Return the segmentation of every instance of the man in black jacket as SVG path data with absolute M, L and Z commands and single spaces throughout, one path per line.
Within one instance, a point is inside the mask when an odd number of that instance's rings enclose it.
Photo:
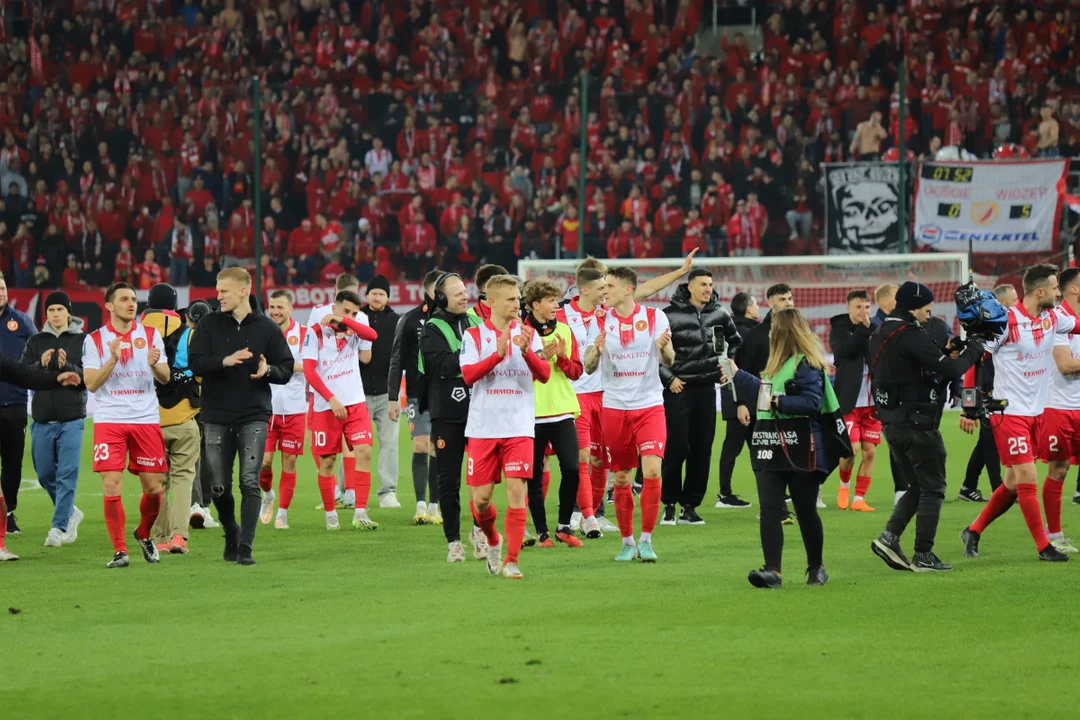
M 269 383 L 286 385 L 293 374 L 295 362 L 284 336 L 274 321 L 262 313 L 251 291 L 251 276 L 243 268 L 229 268 L 218 274 L 217 291 L 221 311 L 203 317 L 192 336 L 189 348 L 189 367 L 195 375 L 202 378 L 202 406 L 207 460 L 213 479 L 212 493 L 225 533 L 224 560 L 247 565 L 255 564 L 251 553 L 261 505 L 259 478 L 269 419 L 272 410 Z M 232 482 L 233 466 L 238 452 L 241 496 L 240 525 L 236 524 Z
M 715 507 L 719 509 L 737 509 L 750 507 L 750 503 L 739 498 L 732 490 L 731 481 L 737 459 L 743 447 L 748 445 L 750 434 L 749 426 L 745 426 L 737 419 L 737 403 L 721 403 L 721 413 L 725 423 L 725 433 L 720 456 L 720 490 Z M 755 298 L 747 292 L 739 292 L 732 299 L 730 304 L 733 320 L 743 342 L 759 323 L 760 308 Z
M 719 303 L 713 288 L 712 273 L 706 269 L 698 267 L 689 273 L 688 281 L 677 288 L 668 307 L 664 309 L 670 323 L 675 359 L 671 367 L 660 365 L 660 378 L 665 387 L 664 398 L 668 443 L 662 469 L 662 498 L 664 513 L 661 524 L 676 525 L 676 502 L 683 507 L 677 523 L 703 526 L 704 521 L 696 511 L 706 492 L 711 465 L 711 454 L 716 422 L 716 385 L 720 375 L 713 335 L 718 327 L 722 330 L 728 352 L 733 354 L 741 344 L 741 338 L 730 315 Z M 682 478 L 684 462 L 686 466 L 685 483 Z
M 51 527 L 45 540 L 45 547 L 54 547 L 74 543 L 78 536 L 78 527 L 85 514 L 74 505 L 79 472 L 86 408 L 86 386 L 81 384 L 70 387 L 61 387 L 35 392 L 32 398 L 31 450 L 35 473 L 55 505 Z M 22 356 L 22 363 L 36 368 L 75 372 L 82 376 L 82 351 L 85 338 L 82 319 L 71 315 L 71 300 L 63 291 L 54 291 L 45 298 L 46 322 L 43 330 L 28 340 Z
M 873 401 L 869 390 L 868 359 L 869 341 L 874 328 L 871 322 L 869 293 L 864 289 L 855 289 L 847 294 L 847 312 L 831 318 L 829 340 L 836 370 L 834 385 L 840 411 L 847 426 L 853 448 L 860 451 L 860 462 L 856 477 L 854 497 L 850 498 L 850 481 L 855 462 L 855 457 L 841 459 L 839 463 L 839 486 L 836 504 L 839 509 L 847 509 L 850 503 L 852 511 L 873 512 L 865 499 L 872 477 L 877 446 L 881 443 L 881 424 L 877 419 Z
M 412 475 L 416 501 L 415 524 L 443 524 L 440 510 L 434 448 L 430 441 L 431 419 L 429 410 L 420 411 L 420 399 L 424 394 L 426 379 L 418 367 L 420 338 L 429 315 L 433 309 L 433 287 L 444 273 L 434 269 L 426 275 L 423 282 L 425 300 L 418 306 L 408 311 L 400 320 L 395 331 L 387 381 L 389 387 L 393 387 L 404 379 L 407 415 L 412 443 Z M 401 410 L 397 403 L 392 403 L 389 409 L 390 419 L 397 420 Z
M 366 403 L 378 436 L 378 471 L 381 485 L 378 494 L 380 508 L 401 508 L 396 496 L 398 472 L 398 422 L 396 414 L 391 416 L 389 412 L 390 405 L 397 407 L 399 382 L 388 382 L 388 370 L 390 366 L 394 332 L 401 316 L 388 306 L 390 285 L 383 275 L 376 275 L 368 284 L 366 294 L 367 304 L 360 310 L 368 318 L 368 324 L 378 333 L 378 337 L 373 343 L 369 362 L 360 364 L 360 373 L 366 398 Z
M 462 278 L 452 273 L 441 277 L 432 288 L 436 309 L 424 327 L 420 340 L 422 370 L 427 380 L 424 394 L 420 400 L 420 411 L 429 410 L 437 464 L 440 503 L 444 511 L 444 532 L 448 545 L 447 562 L 465 562 L 465 554 L 460 535 L 460 504 L 461 468 L 465 453 L 465 430 L 471 393 L 461 375 L 459 358 L 463 333 L 477 322 L 468 317 L 468 294 Z M 487 544 L 482 532 L 474 526 L 472 537 L 475 559 L 487 559 Z

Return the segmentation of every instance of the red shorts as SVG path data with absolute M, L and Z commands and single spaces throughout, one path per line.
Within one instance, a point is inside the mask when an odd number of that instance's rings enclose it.
M 122 472 L 126 468 L 131 474 L 148 473 L 166 473 L 168 469 L 164 439 L 159 425 L 125 425 L 113 423 L 94 424 L 93 433 L 93 471 L 102 473 L 107 472 Z
M 1051 409 L 1044 410 L 1039 426 L 1039 447 L 1041 459 L 1046 462 L 1069 462 L 1076 465 L 1076 456 L 1080 454 L 1080 410 Z
M 1037 441 L 1040 436 L 1040 423 L 1038 417 L 993 414 L 989 419 L 1002 465 L 1007 467 L 1034 462 L 1039 453 Z
M 359 445 L 372 445 L 372 425 L 366 403 L 361 402 L 346 407 L 347 415 L 344 420 L 338 420 L 332 410 L 315 412 L 311 426 L 313 454 L 317 456 L 336 455 L 341 452 L 343 436 L 349 448 Z
M 882 423 L 877 419 L 875 408 L 871 407 L 858 407 L 853 409 L 851 413 L 843 416 L 844 421 L 848 430 L 852 446 L 856 449 L 861 442 L 876 445 L 881 443 Z
M 527 480 L 533 477 L 533 466 L 534 439 L 530 437 L 515 437 L 503 439 L 472 438 L 468 439 L 467 459 L 467 486 L 481 486 L 500 483 L 502 476 Z
M 598 392 L 578 394 L 580 414 L 576 419 L 579 449 L 589 447 L 591 455 L 601 457 L 602 439 L 603 393 Z
M 298 456 L 303 454 L 304 442 L 304 433 L 306 428 L 305 413 L 289 415 L 272 415 L 268 424 L 265 452 L 272 453 L 279 450 L 283 453 Z
M 607 469 L 617 472 L 637 469 L 639 456 L 650 455 L 664 458 L 664 447 L 667 441 L 665 411 L 663 405 L 637 410 L 622 410 L 603 408 L 602 429 L 605 446 Z

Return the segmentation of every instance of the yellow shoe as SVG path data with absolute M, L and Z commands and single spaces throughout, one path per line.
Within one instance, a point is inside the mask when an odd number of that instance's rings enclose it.
M 847 510 L 849 503 L 849 495 L 850 489 L 846 487 L 840 487 L 838 491 L 837 500 L 837 507 L 842 510 Z
M 860 499 L 852 503 L 851 508 L 852 511 L 867 512 L 873 512 L 876 510 L 874 508 L 868 505 L 864 499 Z

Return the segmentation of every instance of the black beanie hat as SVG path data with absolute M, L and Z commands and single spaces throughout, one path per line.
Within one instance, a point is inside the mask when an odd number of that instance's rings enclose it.
M 930 288 L 925 285 L 915 282 L 909 281 L 902 284 L 897 291 L 895 296 L 897 308 L 903 311 L 910 311 L 921 308 L 935 301 L 934 295 Z
M 390 293 L 390 284 L 387 278 L 382 275 L 375 275 L 367 286 L 367 292 L 369 293 L 373 290 L 382 290 L 389 295 Z
M 177 294 L 175 289 L 167 283 L 159 283 L 150 288 L 148 293 L 147 308 L 151 310 L 163 311 L 167 310 L 176 312 L 177 308 Z
M 56 305 L 60 305 L 66 308 L 70 315 L 72 308 L 71 300 L 65 292 L 57 290 L 50 293 L 46 298 L 44 307 L 47 311 L 49 307 Z

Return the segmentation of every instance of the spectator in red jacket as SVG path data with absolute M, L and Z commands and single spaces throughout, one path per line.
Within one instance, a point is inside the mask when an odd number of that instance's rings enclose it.
M 616 259 L 627 258 L 631 257 L 632 248 L 635 235 L 632 220 L 628 217 L 624 217 L 620 225 L 615 231 L 611 233 L 606 243 L 606 250 L 608 258 Z
M 434 228 L 425 220 L 419 217 L 418 221 L 404 227 L 402 234 L 402 253 L 405 264 L 406 273 L 410 280 L 418 280 L 422 278 L 425 272 L 433 266 L 437 242 L 437 236 Z
M 144 253 L 144 261 L 135 267 L 134 273 L 137 280 L 137 289 L 147 290 L 154 285 L 163 282 L 163 276 L 162 269 L 155 259 L 155 255 L 154 250 L 148 248 Z
M 740 199 L 736 204 L 736 210 L 729 220 L 727 227 L 727 243 L 729 255 L 735 257 L 757 257 L 761 255 L 758 225 L 750 215 L 746 201 Z
M 688 213 L 683 232 L 683 239 L 681 245 L 681 251 L 684 256 L 696 249 L 700 255 L 705 255 L 709 252 L 707 239 L 705 234 L 706 224 L 700 217 L 700 213 L 698 207 L 691 207 Z

